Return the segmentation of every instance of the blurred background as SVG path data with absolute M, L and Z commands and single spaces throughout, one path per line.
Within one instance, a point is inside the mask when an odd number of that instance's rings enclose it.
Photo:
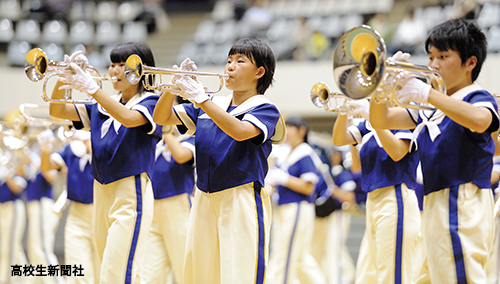
M 107 73 L 110 50 L 119 43 L 131 41 L 144 41 L 153 49 L 157 67 L 170 68 L 187 57 L 195 61 L 199 71 L 223 73 L 228 50 L 236 40 L 243 37 L 259 37 L 265 40 L 273 50 L 278 61 L 274 84 L 265 95 L 274 102 L 285 116 L 293 113 L 305 117 L 309 122 L 311 130 L 317 133 L 326 141 L 331 143 L 331 131 L 335 118 L 335 113 L 328 113 L 312 104 L 309 93 L 313 85 L 320 81 L 327 83 L 332 91 L 338 91 L 333 78 L 333 53 L 339 37 L 348 30 L 362 24 L 368 24 L 380 32 L 387 47 L 388 57 L 398 50 L 412 53 L 411 63 L 426 65 L 427 59 L 423 47 L 427 32 L 435 25 L 453 17 L 465 17 L 476 21 L 488 36 L 489 54 L 478 81 L 482 86 L 494 93 L 500 92 L 500 87 L 497 83 L 500 45 L 500 1 L 449 0 L 445 1 L 431 0 L 412 1 L 408 0 L 177 0 L 111 1 L 65 0 L 0 0 L 0 118 L 23 103 L 45 104 L 40 97 L 43 84 L 29 81 L 24 72 L 25 57 L 29 50 L 35 47 L 42 48 L 50 60 L 62 61 L 65 54 L 70 54 L 76 50 L 84 50 L 91 64 L 103 75 Z M 355 260 L 364 228 L 364 216 L 353 218 L 347 245 Z M 62 253 L 62 241 L 56 243 L 56 253 Z M 104 82 L 105 91 L 112 92 L 111 84 Z M 230 94 L 226 88 L 219 95 Z

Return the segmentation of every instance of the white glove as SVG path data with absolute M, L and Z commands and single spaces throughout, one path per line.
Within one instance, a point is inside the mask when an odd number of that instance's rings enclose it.
M 283 170 L 278 168 L 273 168 L 271 169 L 270 169 L 265 179 L 265 183 L 271 186 L 284 185 L 285 185 L 289 178 L 289 174 Z
M 82 70 L 79 66 L 74 63 L 70 63 L 70 67 L 75 71 L 75 74 L 71 76 L 65 77 L 60 80 L 67 84 L 59 87 L 60 90 L 65 89 L 75 89 L 82 92 L 85 92 L 91 95 L 95 94 L 100 88 L 99 86 L 90 74 Z
M 358 100 L 350 100 L 349 105 L 351 108 L 351 114 L 354 116 L 358 115 L 366 119 L 367 120 L 369 120 L 369 114 L 370 104 L 368 100 L 366 99 L 362 99 Z
M 411 55 L 408 53 L 403 53 L 402 51 L 398 51 L 391 57 L 387 59 L 391 61 L 408 62 Z
M 423 82 L 416 78 L 412 78 L 399 90 L 395 91 L 395 97 L 399 103 L 407 103 L 412 101 L 423 104 L 427 103 L 429 94 L 431 87 L 431 85 Z
M 190 58 L 187 58 L 181 63 L 180 68 L 181 70 L 186 71 L 197 71 L 197 67 L 194 61 L 190 60 Z
M 47 151 L 51 151 L 52 149 L 52 145 L 55 139 L 55 137 L 53 133 L 50 129 L 48 129 L 43 131 L 37 136 L 38 144 L 39 142 L 41 149 Z
M 500 198 L 498 198 L 495 204 L 494 209 L 494 217 L 496 218 L 500 216 Z
M 0 169 L 0 180 L 2 183 L 6 181 L 11 175 L 11 174 L 9 170 L 6 166 L 1 166 Z
M 84 65 L 88 65 L 89 63 L 88 59 L 87 58 L 80 49 L 69 56 L 66 53 L 64 56 L 64 63 L 69 65 L 71 63 L 76 63 L 78 64 L 83 63 Z
M 205 93 L 204 87 L 202 83 L 193 79 L 189 76 L 182 76 L 177 80 L 177 84 L 181 90 L 179 95 L 185 98 L 198 104 L 202 103 L 210 99 L 209 95 Z

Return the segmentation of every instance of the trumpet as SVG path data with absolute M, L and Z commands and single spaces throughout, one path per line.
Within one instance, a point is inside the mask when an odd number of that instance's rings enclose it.
M 212 91 L 205 89 L 206 93 L 212 94 L 220 92 L 224 84 L 224 82 L 230 75 L 206 72 L 188 71 L 146 66 L 143 64 L 141 59 L 137 54 L 132 54 L 127 58 L 124 72 L 126 78 L 131 84 L 135 84 L 139 83 L 142 76 L 146 76 L 146 80 L 143 80 L 144 88 L 150 90 L 154 90 L 162 92 L 168 91 L 174 93 L 180 93 L 180 88 L 174 84 L 160 84 L 150 85 L 148 79 L 150 75 L 158 74 L 169 75 L 183 75 L 202 76 L 219 77 L 219 85 L 218 89 Z
M 87 104 L 95 103 L 95 101 L 91 98 L 80 100 L 76 100 L 72 98 L 72 91 L 67 89 L 64 99 L 56 100 L 50 99 L 46 92 L 46 86 L 49 79 L 54 76 L 68 76 L 69 74 L 65 72 L 69 67 L 69 65 L 63 62 L 48 60 L 44 51 L 39 48 L 34 48 L 27 53 L 25 60 L 25 72 L 27 76 L 31 81 L 36 82 L 41 81 L 45 76 L 41 97 L 45 102 L 56 103 Z M 76 64 L 85 71 L 90 73 L 99 86 L 102 87 L 102 81 L 108 80 L 114 82 L 116 81 L 116 77 L 112 77 L 100 76 L 98 70 L 82 61 L 77 61 Z
M 397 106 L 406 108 L 423 109 L 436 109 L 430 105 L 399 102 L 395 97 L 395 91 L 400 90 L 409 79 L 417 78 L 423 81 L 442 93 L 446 93 L 446 87 L 442 75 L 436 70 L 430 67 L 403 62 L 390 61 L 386 59 L 386 47 L 383 39 L 377 31 L 371 27 L 366 25 L 362 25 L 354 28 L 347 32 L 340 38 L 334 54 L 334 61 L 333 68 L 335 81 L 343 94 L 352 99 L 357 99 L 368 98 L 375 94 L 380 99 L 391 101 Z
M 347 113 L 353 109 L 349 105 L 350 98 L 341 93 L 331 92 L 329 88 L 326 84 L 322 82 L 317 82 L 312 88 L 310 94 L 310 98 L 314 105 L 325 110 L 325 111 L 330 112 L 342 113 L 343 112 Z

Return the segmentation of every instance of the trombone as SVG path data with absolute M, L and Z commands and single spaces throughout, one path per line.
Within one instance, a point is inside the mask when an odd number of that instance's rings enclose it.
M 45 102 L 56 103 L 85 104 L 91 104 L 96 102 L 91 98 L 80 100 L 76 100 L 72 98 L 72 91 L 67 89 L 64 99 L 56 100 L 49 98 L 46 92 L 46 85 L 49 79 L 53 76 L 68 76 L 68 73 L 64 72 L 69 68 L 69 65 L 63 62 L 48 60 L 44 51 L 39 48 L 34 48 L 27 53 L 25 60 L 25 72 L 28 78 L 33 82 L 37 82 L 45 78 L 43 85 L 43 92 L 41 96 Z M 112 77 L 100 76 L 98 70 L 82 61 L 77 61 L 76 64 L 85 71 L 90 73 L 101 88 L 102 86 L 102 81 L 107 80 L 114 82 L 116 81 L 116 77 Z
M 150 85 L 148 80 L 150 75 L 158 74 L 169 75 L 185 75 L 202 76 L 219 77 L 219 85 L 218 89 L 211 91 L 206 89 L 206 93 L 210 94 L 219 93 L 224 85 L 224 81 L 229 78 L 229 74 L 220 74 L 207 72 L 203 72 L 179 70 L 155 67 L 148 66 L 143 64 L 141 59 L 137 54 L 132 54 L 127 58 L 124 72 L 126 78 L 131 84 L 135 84 L 139 83 L 142 76 L 146 76 L 146 80 L 143 80 L 144 88 L 150 90 L 154 90 L 162 92 L 168 91 L 174 93 L 180 93 L 180 88 L 174 84 L 161 84 Z
M 375 94 L 380 99 L 391 101 L 397 106 L 406 108 L 421 109 L 436 109 L 430 105 L 420 104 L 415 104 L 411 102 L 399 102 L 395 97 L 395 91 L 400 90 L 409 79 L 417 78 L 422 80 L 440 92 L 446 93 L 446 88 L 444 80 L 441 74 L 436 70 L 430 67 L 403 62 L 397 62 L 386 59 L 386 47 L 383 39 L 377 31 L 371 27 L 366 25 L 353 28 L 347 32 L 340 38 L 334 54 L 333 68 L 335 81 L 342 93 L 346 96 L 352 99 L 357 99 L 368 98 Z

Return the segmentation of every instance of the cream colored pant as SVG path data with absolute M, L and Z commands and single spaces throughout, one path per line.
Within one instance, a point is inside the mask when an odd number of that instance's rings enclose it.
M 65 257 L 64 261 L 66 265 L 77 266 L 77 267 L 81 266 L 84 270 L 80 273 L 84 276 L 76 276 L 66 277 L 66 284 L 89 283 L 87 284 L 97 283 L 97 275 L 96 271 L 97 267 L 97 257 L 96 248 L 93 235 L 93 215 L 94 205 L 75 202 L 71 202 L 65 224 L 64 239 L 64 249 Z
M 94 180 L 95 231 L 97 250 L 100 261 L 100 284 L 128 283 L 140 283 L 143 266 L 145 262 L 144 257 L 147 239 L 153 216 L 154 199 L 150 180 L 145 172 L 139 176 L 128 177 L 109 184 L 103 185 Z
M 491 189 L 480 189 L 472 183 L 459 185 L 458 190 L 447 188 L 429 194 L 424 197 L 424 238 L 427 251 L 427 257 L 431 282 L 440 284 L 453 283 L 487 283 L 485 268 L 494 233 L 493 216 L 493 197 Z
M 378 284 L 402 283 L 412 283 L 413 269 L 413 262 L 415 254 L 415 248 L 420 230 L 421 222 L 417 198 L 415 192 L 403 184 L 399 187 L 391 186 L 378 189 L 369 193 L 368 192 L 366 204 L 366 231 L 369 248 L 369 252 L 375 263 L 376 267 Z
M 190 197 L 187 193 L 167 198 L 154 200 L 154 215 L 148 238 L 146 254 L 148 265 L 145 266 L 144 283 L 167 283 L 168 276 L 173 271 L 175 283 L 180 284 L 184 283 L 184 259 L 186 243 L 188 222 L 190 211 Z
M 56 233 L 60 218 L 51 210 L 54 202 L 51 198 L 44 197 L 39 200 L 34 200 L 27 203 L 28 222 L 27 243 L 27 250 L 29 261 L 29 263 L 35 266 L 40 265 L 46 268 L 50 265 L 59 266 L 58 259 L 54 252 L 55 233 Z M 34 283 L 61 283 L 61 277 L 38 276 L 33 277 L 27 277 L 29 282 Z
M 189 220 L 185 261 L 185 283 L 199 284 L 200 283 L 220 284 L 249 283 L 264 283 L 266 277 L 269 240 L 269 234 L 271 218 L 271 208 L 270 199 L 266 191 L 262 189 L 254 189 L 253 183 L 243 185 L 214 193 L 206 193 L 196 190 Z
M 22 272 L 24 267 L 27 263 L 26 255 L 23 248 L 22 241 L 25 230 L 26 222 L 26 207 L 23 200 L 18 199 L 18 200 L 0 203 L 0 283 L 10 283 L 16 281 L 24 282 L 21 277 L 11 277 L 12 268 L 11 265 L 17 265 L 21 267 L 20 271 Z
M 314 205 L 305 201 L 298 203 L 291 203 L 278 206 L 274 223 L 271 255 L 270 262 L 270 283 L 281 284 L 294 283 L 298 280 L 303 284 L 317 284 L 326 283 L 326 279 L 323 272 L 310 251 L 312 234 L 313 233 L 315 216 Z
M 353 283 L 354 279 L 355 269 L 354 262 L 347 248 L 346 243 L 350 228 L 351 220 L 351 214 L 342 210 L 336 210 L 326 218 L 315 218 L 313 236 L 311 240 L 311 253 L 322 269 L 327 279 L 327 283 L 332 284 Z

